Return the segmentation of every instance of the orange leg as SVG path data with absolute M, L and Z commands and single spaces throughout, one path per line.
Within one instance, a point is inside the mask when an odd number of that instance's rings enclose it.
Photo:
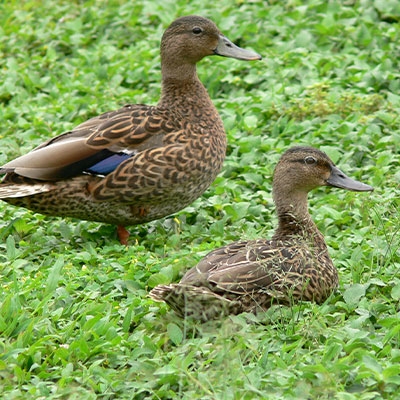
M 127 246 L 128 244 L 128 239 L 130 235 L 129 231 L 123 226 L 122 225 L 118 225 L 117 228 L 117 233 L 119 240 L 121 244 Z

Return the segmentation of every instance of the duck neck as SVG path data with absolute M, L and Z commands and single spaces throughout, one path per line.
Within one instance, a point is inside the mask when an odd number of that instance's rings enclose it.
M 287 237 L 299 236 L 307 239 L 311 239 L 317 235 L 321 235 L 317 227 L 313 221 L 308 211 L 308 203 L 307 198 L 308 194 L 306 191 L 284 192 L 280 191 L 278 192 L 274 191 L 274 199 L 278 216 L 278 227 L 275 232 L 274 239 L 283 239 Z
M 174 82 L 192 82 L 199 79 L 197 77 L 196 63 L 192 63 L 188 62 L 186 63 L 182 63 L 179 58 L 171 60 L 168 57 L 165 61 L 162 56 L 161 68 L 163 83 Z
M 218 115 L 206 89 L 199 79 L 196 72 L 196 65 L 187 64 L 178 66 L 171 71 L 171 67 L 163 69 L 162 74 L 162 86 L 161 97 L 158 106 L 163 108 L 174 109 L 178 109 L 185 117 L 197 120 L 202 120 L 207 115 Z

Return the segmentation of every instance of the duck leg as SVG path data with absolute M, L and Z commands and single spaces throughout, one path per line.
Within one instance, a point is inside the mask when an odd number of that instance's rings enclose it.
M 118 238 L 121 244 L 127 246 L 128 244 L 128 239 L 130 235 L 129 231 L 123 226 L 122 225 L 118 225 L 117 228 L 117 232 Z

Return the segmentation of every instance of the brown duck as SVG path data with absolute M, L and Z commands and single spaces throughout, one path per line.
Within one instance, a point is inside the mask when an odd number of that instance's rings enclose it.
M 237 47 L 223 35 L 212 21 L 198 16 L 187 16 L 176 19 L 163 34 L 161 46 L 162 94 L 157 107 L 139 104 L 126 106 L 90 119 L 72 130 L 47 141 L 29 153 L 11 161 L 0 168 L 0 173 L 5 175 L 0 185 L 0 199 L 17 206 L 21 206 L 43 214 L 103 222 L 118 225 L 119 241 L 126 244 L 129 234 L 124 227 L 158 219 L 181 210 L 200 196 L 211 184 L 221 169 L 226 152 L 226 136 L 222 122 L 204 87 L 196 75 L 196 63 L 207 56 L 217 55 L 245 60 L 256 60 L 261 58 L 257 53 Z
M 193 268 L 189 270 L 178 284 L 162 285 L 156 287 L 150 292 L 150 296 L 157 301 L 166 301 L 181 317 L 190 316 L 204 321 L 224 315 L 266 310 L 274 303 L 288 305 L 301 300 L 314 301 L 321 304 L 338 286 L 338 273 L 329 256 L 324 238 L 313 221 L 308 211 L 307 192 L 321 186 L 332 186 L 353 191 L 373 191 L 372 187 L 349 178 L 337 168 L 325 153 L 310 147 L 293 147 L 284 153 L 275 169 L 273 181 L 273 196 L 279 220 L 278 226 L 271 240 L 262 239 L 236 242 L 212 251 Z

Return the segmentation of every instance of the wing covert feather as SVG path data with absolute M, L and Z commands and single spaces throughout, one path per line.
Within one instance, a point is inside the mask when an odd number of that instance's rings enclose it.
M 190 270 L 182 279 L 182 283 L 187 284 L 212 284 L 223 291 L 241 294 L 248 293 L 259 290 L 266 290 L 273 285 L 278 284 L 284 276 L 287 277 L 292 274 L 298 276 L 299 272 L 293 268 L 293 260 L 306 259 L 311 257 L 308 250 L 300 248 L 296 246 L 288 246 L 287 242 L 284 246 L 276 246 L 276 242 L 261 239 L 247 242 L 237 242 L 213 251 L 200 261 L 198 265 Z M 300 258 L 300 252 L 303 253 Z
M 175 129 L 164 110 L 144 105 L 127 105 L 119 110 L 105 113 L 80 124 L 73 130 L 60 135 L 47 141 L 30 152 L 7 163 L 0 169 L 3 173 L 12 172 L 28 178 L 53 181 L 67 178 L 81 174 L 91 166 L 101 161 L 112 153 L 134 154 L 144 150 L 163 146 L 165 135 L 171 132 Z M 179 119 L 176 115 L 175 125 Z M 104 153 L 104 149 L 111 153 Z M 125 161 L 121 157 L 121 162 Z

